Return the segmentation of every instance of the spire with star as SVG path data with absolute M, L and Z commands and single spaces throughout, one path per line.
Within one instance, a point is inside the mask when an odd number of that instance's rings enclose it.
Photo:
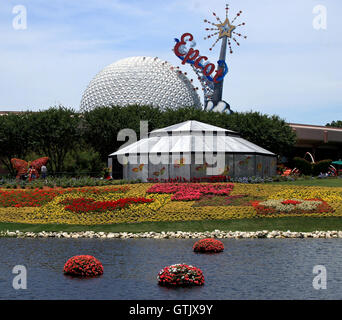
M 224 41 L 228 40 L 228 44 L 231 54 L 233 53 L 232 46 L 232 40 L 240 47 L 240 43 L 237 41 L 236 37 L 240 37 L 246 39 L 248 38 L 235 30 L 238 28 L 245 25 L 245 21 L 237 25 L 232 25 L 235 21 L 242 13 L 242 11 L 239 11 L 231 22 L 230 21 L 228 15 L 229 10 L 229 6 L 230 5 L 226 4 L 226 16 L 224 21 L 222 22 L 220 18 L 213 11 L 213 15 L 216 19 L 216 23 L 211 22 L 205 18 L 204 22 L 209 24 L 213 27 L 204 29 L 207 31 L 214 31 L 213 33 L 208 35 L 204 38 L 205 40 L 213 38 L 217 38 L 209 50 L 212 50 L 221 38 Z

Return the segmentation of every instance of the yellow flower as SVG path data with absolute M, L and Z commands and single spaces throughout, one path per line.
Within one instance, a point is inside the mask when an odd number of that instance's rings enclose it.
M 171 201 L 171 194 L 149 194 L 145 192 L 154 184 L 149 183 L 125 185 L 127 190 L 123 189 L 118 192 L 111 192 L 109 187 L 95 187 L 100 193 L 84 192 L 85 188 L 65 189 L 65 192 L 41 207 L 29 208 L 0 208 L 0 222 L 8 222 L 46 224 L 79 224 L 83 225 L 128 223 L 154 221 L 189 221 L 212 220 L 222 220 L 261 217 L 252 206 L 239 206 L 230 204 L 225 206 L 198 206 L 194 207 L 195 201 Z M 282 199 L 296 199 L 300 200 L 311 199 L 321 199 L 327 202 L 335 211 L 331 213 L 320 213 L 294 214 L 290 212 L 270 214 L 265 217 L 308 216 L 312 217 L 329 216 L 342 216 L 342 188 L 289 186 L 266 184 L 235 184 L 231 195 L 238 195 L 245 194 L 256 197 L 266 203 Z M 113 211 L 99 212 L 78 213 L 67 211 L 61 202 L 68 198 L 81 198 L 79 197 L 91 198 L 97 201 L 114 201 L 121 198 L 142 197 L 155 200 L 149 203 L 132 204 L 125 208 Z

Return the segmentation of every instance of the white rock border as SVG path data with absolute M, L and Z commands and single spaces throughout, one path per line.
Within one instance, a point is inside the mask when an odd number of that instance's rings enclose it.
M 18 230 L 14 231 L 7 231 L 0 231 L 0 237 L 31 238 L 90 238 L 113 239 L 149 238 L 156 239 L 172 239 L 209 238 L 232 239 L 243 239 L 250 238 L 248 239 L 265 238 L 342 238 L 342 231 L 324 231 L 302 232 L 280 231 L 270 231 L 266 230 L 250 232 L 248 231 L 224 231 L 218 230 L 202 232 L 186 232 L 182 231 L 154 232 L 143 232 L 139 233 L 121 232 L 117 233 L 109 232 L 108 233 L 104 232 L 84 231 L 78 232 L 65 232 L 61 231 L 57 232 L 48 232 L 44 231 L 38 232 L 22 232 Z

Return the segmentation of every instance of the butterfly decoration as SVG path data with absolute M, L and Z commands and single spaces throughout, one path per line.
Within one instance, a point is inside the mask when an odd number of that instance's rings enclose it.
M 133 172 L 137 172 L 142 171 L 142 170 L 144 166 L 144 164 L 140 164 L 139 166 L 132 169 Z
M 243 160 L 238 163 L 240 166 L 244 165 L 248 165 L 249 161 L 251 158 L 249 155 L 245 160 Z
M 37 171 L 36 176 L 38 179 L 41 167 L 47 163 L 49 159 L 48 157 L 42 157 L 30 162 L 26 162 L 25 160 L 14 158 L 11 159 L 11 163 L 13 167 L 17 170 L 17 174 L 16 178 L 18 179 L 22 176 L 27 174 L 30 165 L 31 167 Z
M 260 173 L 262 170 L 262 165 L 263 164 L 259 163 L 257 165 L 257 169 Z
M 163 169 L 162 167 L 160 171 L 153 172 L 153 175 L 157 176 L 162 175 L 165 173 L 165 167 L 163 167 Z
M 198 171 L 205 171 L 207 169 L 208 165 L 208 164 L 206 161 L 204 164 L 197 167 L 196 168 L 195 170 Z
M 175 168 L 179 168 L 185 165 L 185 158 L 181 158 L 180 160 L 176 160 L 174 166 Z

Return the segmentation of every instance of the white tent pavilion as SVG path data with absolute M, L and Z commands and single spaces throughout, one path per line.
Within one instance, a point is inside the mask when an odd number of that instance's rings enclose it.
M 252 176 L 265 177 L 275 175 L 276 167 L 276 155 L 240 137 L 236 132 L 196 121 L 190 120 L 150 132 L 147 137 L 122 148 L 108 156 L 111 158 L 116 157 L 123 166 L 123 179 L 140 179 L 145 182 L 149 179 L 157 178 L 162 181 L 171 178 L 181 177 L 186 179 L 197 178 L 215 175 L 224 175 L 234 177 L 248 177 Z

